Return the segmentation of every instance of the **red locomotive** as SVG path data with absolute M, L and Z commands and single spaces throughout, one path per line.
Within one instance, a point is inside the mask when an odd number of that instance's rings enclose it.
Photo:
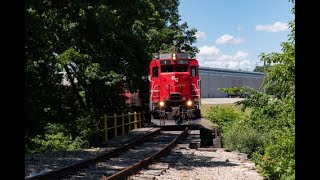
M 174 120 L 175 124 L 181 124 L 185 120 L 189 121 L 200 116 L 200 102 L 201 98 L 200 93 L 200 84 L 198 66 L 198 60 L 189 58 L 187 54 L 174 52 L 170 54 L 161 54 L 150 62 L 149 68 L 150 72 L 149 78 L 150 82 L 150 101 L 149 108 L 151 115 L 151 123 L 163 125 L 162 124 L 166 122 L 160 120 Z

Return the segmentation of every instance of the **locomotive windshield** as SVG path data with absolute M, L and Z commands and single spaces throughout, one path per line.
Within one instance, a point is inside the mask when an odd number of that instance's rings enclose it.
M 191 75 L 192 77 L 196 77 L 196 66 L 192 66 L 191 69 Z
M 188 66 L 184 66 L 178 65 L 180 66 L 166 65 L 162 65 L 161 67 L 161 71 L 162 73 L 169 72 L 188 72 Z
M 173 66 L 171 65 L 162 65 L 161 68 L 161 72 L 173 72 Z
M 176 66 L 176 72 L 187 72 L 188 70 L 188 66 Z

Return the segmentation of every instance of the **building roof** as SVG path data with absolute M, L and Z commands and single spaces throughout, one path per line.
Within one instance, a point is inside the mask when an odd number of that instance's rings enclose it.
M 265 73 L 256 72 L 252 72 L 237 70 L 224 69 L 220 68 L 203 67 L 199 67 L 199 74 L 214 74 L 221 75 L 238 76 L 256 77 L 260 77 L 263 78 L 264 74 Z

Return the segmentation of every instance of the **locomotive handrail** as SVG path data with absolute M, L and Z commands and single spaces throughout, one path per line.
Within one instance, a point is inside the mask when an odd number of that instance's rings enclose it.
M 144 118 L 141 117 L 143 116 L 144 117 L 144 113 L 138 112 L 130 113 L 129 111 L 128 114 L 121 113 L 123 114 L 119 115 L 115 114 L 112 116 L 108 116 L 106 113 L 104 116 L 104 129 L 101 131 L 104 131 L 105 142 L 109 141 L 108 140 L 108 130 L 114 129 L 114 137 L 117 137 L 118 135 L 118 128 L 121 127 L 122 135 L 125 135 L 125 127 L 128 126 L 128 131 L 131 131 L 132 129 L 132 123 L 133 125 L 133 129 L 136 129 L 142 127 L 142 121 L 144 121 Z M 109 120 L 112 119 L 113 119 L 113 123 L 112 127 L 109 127 Z M 118 118 L 121 117 L 121 122 L 122 123 L 118 124 Z M 125 117 L 127 117 L 127 123 L 125 123 Z M 133 116 L 133 121 L 131 121 L 131 117 Z
M 191 85 L 194 87 L 192 90 L 193 91 L 197 92 L 195 93 L 197 94 L 193 96 L 199 96 L 200 98 L 200 89 L 194 84 Z
M 158 89 L 159 90 L 155 90 L 157 86 L 159 88 L 159 85 L 153 85 L 154 82 L 152 80 L 152 89 L 150 90 L 151 94 L 150 97 L 153 97 L 153 93 L 156 92 L 160 92 L 160 90 Z M 154 97 L 158 97 L 160 96 L 156 96 Z

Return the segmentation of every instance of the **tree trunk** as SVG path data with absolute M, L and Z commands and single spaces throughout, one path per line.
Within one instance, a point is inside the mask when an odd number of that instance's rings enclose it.
M 78 89 L 77 91 L 77 87 L 75 83 L 74 84 L 74 79 L 72 77 L 71 73 L 68 68 L 66 64 L 64 67 L 64 68 L 66 71 L 67 75 L 72 87 L 72 89 L 80 104 L 83 109 L 86 109 L 86 107 L 85 103 L 80 95 Z

